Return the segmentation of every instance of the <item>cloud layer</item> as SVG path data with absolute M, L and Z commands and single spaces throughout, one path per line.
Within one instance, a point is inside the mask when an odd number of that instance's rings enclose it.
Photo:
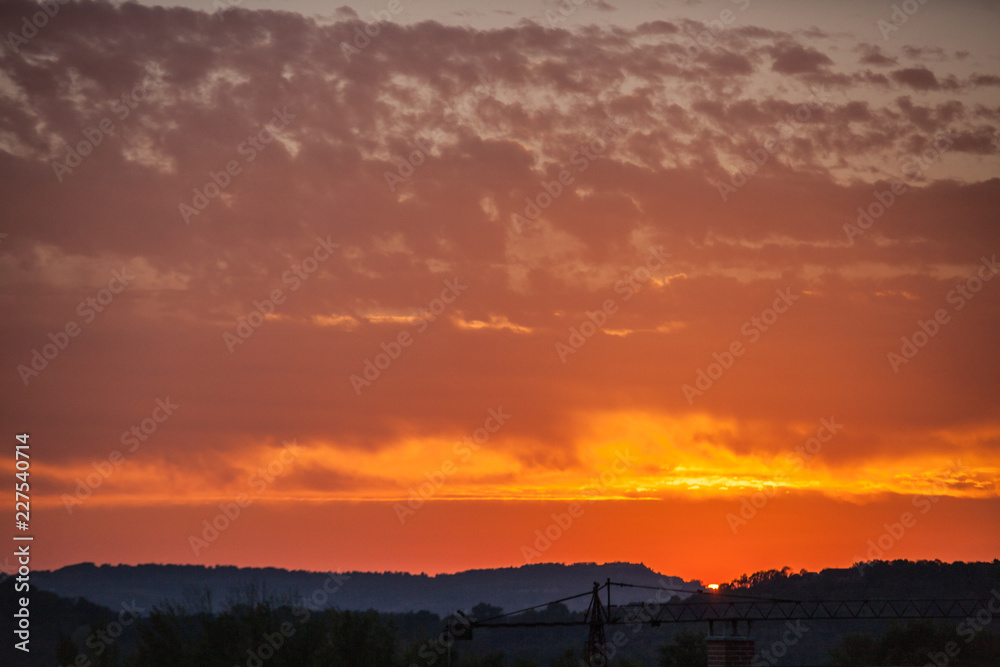
M 432 22 L 369 24 L 346 8 L 330 23 L 289 13 L 235 9 L 213 15 L 186 9 L 82 2 L 67 4 L 32 38 L 7 46 L 0 57 L 0 176 L 4 185 L 3 269 L 5 418 L 29 425 L 40 443 L 38 502 L 55 510 L 116 449 L 125 459 L 80 508 L 197 504 L 236 495 L 293 438 L 304 450 L 268 492 L 281 499 L 398 501 L 451 460 L 455 465 L 437 499 L 572 499 L 613 464 L 616 449 L 630 447 L 636 460 L 598 494 L 615 499 L 733 498 L 764 485 L 854 502 L 927 493 L 970 499 L 996 499 L 1000 440 L 995 332 L 1000 323 L 998 126 L 1000 79 L 987 69 L 989 54 L 961 52 L 961 45 L 880 46 L 853 35 L 770 30 L 736 7 L 720 25 L 658 20 L 636 26 L 553 29 L 525 21 L 515 28 L 481 30 Z M 814 436 L 825 418 L 844 427 L 799 466 L 793 454 Z M 19 0 L 0 7 L 0 24 L 15 33 L 36 6 Z M 488 435 L 464 462 L 462 444 L 479 429 Z M 180 407 L 161 422 L 156 401 L 169 398 Z M 512 415 L 490 432 L 490 409 Z M 987 514 L 970 508 L 966 521 L 977 526 Z

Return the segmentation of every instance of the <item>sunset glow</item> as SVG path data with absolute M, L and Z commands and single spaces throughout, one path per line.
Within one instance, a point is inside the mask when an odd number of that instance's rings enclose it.
M 632 561 L 684 578 L 724 582 L 756 569 L 845 567 L 860 559 L 992 560 L 1000 554 L 1000 267 L 999 6 L 980 2 L 929 3 L 888 34 L 889 4 L 760 1 L 587 3 L 550 26 L 556 3 L 513 2 L 503 8 L 456 2 L 410 3 L 362 47 L 356 36 L 386 4 L 246 1 L 223 11 L 207 2 L 67 3 L 37 35 L 0 55 L 0 170 L 3 186 L 4 424 L 30 435 L 38 569 L 82 562 L 237 564 L 323 570 L 392 570 L 435 573 L 549 561 Z M 571 506 L 580 513 L 539 559 L 526 559 L 522 546 Z M 239 518 L 206 547 L 192 543 L 222 506 L 239 505 Z M 889 548 L 872 551 L 871 544 L 907 511 L 916 520 Z M 0 5 L 4 35 L 38 7 L 16 0 Z

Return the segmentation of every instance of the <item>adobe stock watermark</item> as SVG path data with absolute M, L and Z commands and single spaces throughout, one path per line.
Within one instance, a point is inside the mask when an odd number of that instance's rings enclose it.
M 218 17 L 220 21 L 224 20 L 224 15 L 227 10 L 231 9 L 235 9 L 243 5 L 244 0 L 213 0 L 212 5 L 213 11 L 213 17 Z
M 849 245 L 853 245 L 856 238 L 868 231 L 908 189 L 902 178 L 895 178 L 890 181 L 889 189 L 880 191 L 876 188 L 873 192 L 873 201 L 866 207 L 858 207 L 855 224 L 845 223 L 843 227 Z M 950 149 L 956 137 L 950 130 L 938 134 L 933 140 L 933 146 L 926 149 L 918 156 L 906 158 L 900 165 L 903 178 L 917 179 L 935 163 L 941 160 L 943 155 Z
M 349 575 L 345 573 L 339 573 L 327 572 L 327 577 L 322 585 L 313 590 L 308 596 L 303 596 L 295 608 L 306 612 L 313 611 L 320 611 L 327 608 L 329 603 L 330 597 L 342 588 L 344 582 L 350 579 Z M 307 622 L 310 614 L 306 613 L 302 623 Z M 330 586 L 331 582 L 335 584 L 332 588 Z
M 60 5 L 66 5 L 71 0 L 44 0 L 38 4 L 39 10 L 31 15 L 30 20 L 28 16 L 22 17 L 20 30 L 16 33 L 9 31 L 7 35 L 8 46 L 16 53 L 20 54 L 20 47 L 25 45 L 47 26 L 50 20 L 54 18 L 60 11 Z
M 560 0 L 556 10 L 548 10 L 545 12 L 546 22 L 549 28 L 554 28 L 565 21 L 575 13 L 583 5 L 589 4 L 593 0 Z
M 247 667 L 261 667 L 269 660 L 284 646 L 286 641 L 295 635 L 297 628 L 289 621 L 283 621 L 274 632 L 264 632 L 261 636 L 261 642 L 254 647 L 246 650 L 247 657 L 244 663 Z M 311 613 L 305 609 L 306 614 Z
M 275 314 L 277 306 L 285 303 L 287 295 L 280 287 L 270 292 L 268 297 L 261 301 L 253 300 L 254 309 L 246 315 L 238 317 L 236 326 L 232 332 L 228 331 L 223 332 L 222 339 L 230 353 L 234 353 L 237 346 L 245 343 L 266 320 L 267 315 Z M 331 242 L 329 234 L 325 239 L 316 236 L 317 245 L 313 248 L 312 252 L 299 262 L 294 264 L 282 274 L 282 283 L 288 286 L 289 293 L 297 291 L 305 280 L 307 280 L 318 270 L 320 263 L 327 261 L 340 245 Z
M 72 514 L 74 507 L 82 504 L 126 461 L 126 455 L 120 449 L 113 449 L 106 460 L 91 462 L 93 470 L 84 477 L 75 479 L 77 485 L 73 494 L 61 494 L 61 500 L 68 513 Z M 180 405 L 172 402 L 169 396 L 164 399 L 157 398 L 151 414 L 121 434 L 120 441 L 123 446 L 128 446 L 127 454 L 134 454 L 141 444 L 146 442 L 174 412 Z
M 426 139 L 420 138 L 413 141 L 418 148 L 410 152 L 405 159 L 396 159 L 397 168 L 395 172 L 384 170 L 384 178 L 390 191 L 394 193 L 397 186 L 401 185 L 413 175 L 417 168 L 424 164 L 429 157 L 432 146 Z M 436 138 L 440 131 L 436 129 L 433 134 Z
M 401 0 L 390 0 L 385 9 L 369 11 L 375 22 L 354 27 L 353 45 L 345 41 L 340 42 L 340 49 L 346 61 L 350 63 L 352 57 L 358 55 L 370 44 L 373 39 L 381 34 L 382 24 L 391 22 L 392 17 L 402 12 L 403 8 Z
M 450 648 L 455 642 L 457 637 L 466 635 L 471 629 L 472 619 L 461 612 L 457 612 L 451 616 L 452 620 L 438 637 L 425 642 L 417 649 L 417 654 L 424 664 L 429 667 L 439 661 L 441 657 L 447 655 Z M 410 663 L 409 667 L 421 667 L 416 663 Z
M 309 621 L 313 612 L 326 608 L 331 596 L 337 593 L 350 577 L 346 574 L 327 572 L 327 577 L 321 586 L 316 588 L 307 596 L 303 596 L 301 600 L 292 607 L 291 611 L 296 620 L 294 625 L 289 621 L 283 621 L 274 632 L 264 632 L 261 636 L 261 641 L 252 648 L 246 649 L 246 667 L 263 667 L 264 663 L 271 659 L 297 631 L 297 627 Z
M 786 629 L 781 638 L 775 641 L 767 648 L 756 654 L 753 661 L 753 667 L 770 667 L 777 664 L 779 660 L 787 654 L 790 648 L 798 644 L 809 628 L 803 625 L 802 620 L 797 620 L 794 624 L 790 621 L 785 621 Z
M 918 319 L 916 329 L 908 336 L 902 336 L 900 350 L 887 352 L 887 360 L 894 373 L 898 374 L 900 367 L 910 362 L 940 331 L 941 327 L 951 321 L 951 314 L 944 308 L 939 308 L 926 320 Z M 1000 272 L 995 253 L 991 258 L 982 257 L 980 265 L 972 275 L 946 294 L 946 302 L 954 306 L 953 311 L 958 312 L 982 290 L 984 285 Z
M 84 642 L 86 647 L 92 651 L 95 657 L 100 657 L 109 649 L 122 634 L 140 618 L 145 609 L 137 606 L 134 599 L 129 603 L 123 601 L 116 620 L 111 621 L 103 628 L 91 633 Z M 88 667 L 91 663 L 86 653 L 77 653 L 72 665 L 80 667 Z
M 991 596 L 984 607 L 978 610 L 974 617 L 968 617 L 957 624 L 955 630 L 957 635 L 964 639 L 966 645 L 972 642 L 981 631 L 990 625 L 995 615 L 1000 614 L 1000 589 L 994 588 L 991 592 Z M 927 653 L 929 660 L 922 667 L 948 667 L 961 652 L 963 647 L 956 641 L 948 641 L 941 651 L 931 651 Z
M 19 364 L 16 369 L 24 385 L 28 385 L 30 380 L 39 376 L 62 351 L 66 350 L 72 339 L 79 335 L 82 329 L 76 320 L 71 319 L 66 322 L 61 329 L 48 334 L 49 342 L 42 344 L 40 352 L 38 348 L 31 349 L 31 357 L 27 364 Z M 104 288 L 100 289 L 94 296 L 86 298 L 78 304 L 76 311 L 83 319 L 83 324 L 90 324 L 111 304 L 115 297 L 123 291 L 136 276 L 127 273 L 125 266 L 119 271 L 111 271 L 112 277 Z
M 764 485 L 763 490 L 755 492 L 749 496 L 741 496 L 739 514 L 727 513 L 725 518 L 733 534 L 737 534 L 740 527 L 747 525 L 777 494 L 777 486 L 789 476 L 789 472 L 781 471 L 773 477 L 773 484 Z M 836 422 L 836 417 L 822 418 L 814 435 L 785 455 L 785 460 L 795 467 L 796 471 L 803 469 L 820 451 L 823 445 L 831 441 L 834 437 L 844 426 Z
M 98 122 L 96 127 L 86 127 L 81 132 L 83 139 L 75 144 L 67 144 L 67 152 L 62 162 L 55 160 L 50 163 L 59 183 L 63 181 L 64 176 L 71 174 L 96 147 L 102 144 L 106 136 L 116 132 L 114 122 L 110 116 L 106 116 Z M 141 82 L 115 99 L 112 110 L 120 121 L 125 121 L 133 111 L 146 99 L 148 94 L 163 83 L 163 71 L 156 67 L 143 78 Z
M 995 616 L 1000 613 L 1000 589 L 994 588 L 991 592 L 991 596 L 986 605 L 976 613 L 975 617 L 969 617 L 960 622 L 956 627 L 956 633 L 965 640 L 966 645 L 971 643 L 979 633 L 992 623 Z M 928 653 L 930 660 L 924 667 L 947 667 L 949 663 L 949 658 L 957 657 L 961 650 L 954 642 L 949 642 L 945 647 L 944 655 Z
M 520 549 L 522 555 L 529 564 L 551 548 L 553 544 L 561 538 L 584 513 L 585 509 L 581 501 L 573 501 L 568 504 L 565 512 L 550 514 L 552 522 L 543 529 L 535 529 L 534 534 L 534 542 L 523 544 Z M 581 494 L 594 496 L 583 502 L 589 504 L 594 502 L 601 491 L 609 487 L 621 476 L 634 467 L 635 458 L 627 447 L 624 451 L 616 449 L 614 462 L 581 489 Z
M 898 520 L 892 523 L 886 521 L 883 525 L 884 531 L 876 537 L 867 541 L 866 561 L 862 561 L 858 555 L 853 558 L 860 575 L 864 575 L 864 569 L 871 566 L 869 561 L 879 560 L 902 540 L 906 533 L 917 525 L 920 516 L 926 515 L 940 499 L 940 494 L 946 490 L 946 486 L 936 481 L 933 484 L 935 495 L 920 494 L 913 497 L 910 503 L 919 511 L 918 515 L 909 511 L 903 512 L 899 515 Z M 960 461 L 952 461 L 949 467 L 949 474 L 953 475 L 962 472 L 965 468 Z
M 485 100 L 495 95 L 495 82 L 491 73 L 477 76 L 481 84 L 476 86 L 470 94 L 460 97 L 455 103 L 445 102 L 444 120 L 448 125 L 455 126 L 459 125 L 463 117 L 467 118 L 472 116 L 477 111 L 480 104 Z
M 758 148 L 746 150 L 750 160 L 744 160 L 734 174 L 730 175 L 729 183 L 714 180 L 713 184 L 719 192 L 721 200 L 725 203 L 733 193 L 743 186 L 756 174 L 758 169 L 768 162 L 769 158 L 787 145 L 791 138 L 812 115 L 813 110 L 818 110 L 829 100 L 822 88 L 810 87 L 811 96 L 817 98 L 820 103 L 814 102 L 803 103 L 796 108 L 795 112 L 786 114 L 785 118 L 776 124 L 777 136 L 768 138 Z
M 718 46 L 715 36 L 722 32 L 725 28 L 735 22 L 736 16 L 731 9 L 726 8 L 720 12 L 718 18 L 708 21 L 705 29 L 695 33 L 689 30 L 688 34 L 692 41 L 688 46 L 682 47 L 684 51 L 680 54 L 672 54 L 672 59 L 678 67 L 689 65 L 702 55 L 706 49 Z M 738 5 L 741 12 L 746 10 L 751 4 L 750 0 L 731 0 L 731 4 Z
M 426 480 L 417 486 L 408 488 L 409 496 L 408 501 L 395 503 L 393 508 L 398 519 L 402 524 L 424 506 L 425 502 L 435 496 L 449 478 L 457 472 L 463 463 L 467 463 L 480 448 L 511 418 L 510 414 L 504 413 L 502 405 L 495 409 L 490 408 L 487 412 L 487 416 L 482 426 L 453 444 L 452 452 L 460 462 L 448 457 L 437 469 L 423 474 Z
M 220 171 L 208 170 L 209 179 L 200 187 L 193 188 L 193 196 L 190 205 L 182 202 L 178 205 L 179 212 L 186 225 L 190 223 L 191 218 L 200 215 L 210 204 L 212 200 L 221 196 L 223 190 L 230 185 L 234 177 L 242 173 L 243 165 L 235 158 L 227 161 Z M 279 111 L 276 107 L 272 109 L 273 115 L 256 133 L 250 135 L 236 147 L 236 151 L 246 165 L 253 161 L 297 115 L 288 111 L 288 104 Z
M 265 466 L 259 468 L 248 476 L 247 484 L 254 494 L 240 493 L 229 504 L 219 503 L 220 512 L 210 519 L 203 520 L 200 536 L 195 534 L 189 535 L 188 542 L 195 556 L 208 547 L 241 516 L 242 511 L 248 507 L 266 490 L 268 486 L 287 471 L 304 449 L 293 440 L 283 443 L 284 448 Z
M 581 657 L 578 663 L 579 667 L 610 667 L 617 654 L 654 619 L 660 610 L 660 606 L 669 603 L 671 596 L 668 592 L 672 586 L 664 578 L 658 582 L 662 588 L 656 590 L 656 594 L 642 601 L 640 610 L 624 622 L 633 626 L 630 636 L 623 630 L 617 630 L 606 638 L 597 655 L 592 656 L 589 661 L 585 655 Z
M 401 331 L 387 342 L 381 342 L 380 347 L 381 351 L 374 356 L 374 361 L 368 358 L 364 360 L 363 368 L 360 374 L 351 374 L 348 379 L 356 395 L 360 395 L 363 388 L 371 386 L 392 363 L 401 356 L 403 350 L 413 344 L 416 335 L 423 333 L 444 311 L 468 286 L 460 283 L 455 279 L 445 281 L 439 298 L 432 299 L 427 308 L 420 308 L 413 324 L 416 330 L 414 335 L 407 330 Z
M 512 222 L 517 233 L 523 233 L 524 228 L 533 224 L 540 217 L 543 210 L 548 209 L 563 192 L 565 188 L 575 183 L 575 176 L 567 169 L 562 169 L 555 180 L 548 182 L 543 180 L 541 189 L 534 198 L 525 197 L 525 207 L 522 215 L 516 213 L 512 215 Z M 612 140 L 618 137 L 624 132 L 623 121 L 614 121 L 609 118 L 603 129 L 585 144 L 580 145 L 576 151 L 571 155 L 570 162 L 576 169 L 578 174 L 582 173 L 601 155 L 606 151 Z
M 586 311 L 586 317 L 577 326 L 569 328 L 569 336 L 566 342 L 559 341 L 555 343 L 555 350 L 562 363 L 566 363 L 569 355 L 575 353 L 606 324 L 609 316 L 618 312 L 619 306 L 614 298 L 607 298 L 597 311 Z M 615 293 L 622 295 L 622 302 L 630 300 L 639 290 L 641 286 L 650 280 L 655 272 L 661 269 L 673 254 L 665 252 L 662 246 L 649 248 L 650 255 L 645 264 L 624 275 L 614 286 Z
M 908 22 L 909 18 L 918 12 L 921 6 L 925 4 L 929 0 L 905 0 L 901 3 L 892 5 L 892 11 L 887 22 L 883 19 L 878 20 L 875 24 L 884 40 L 887 41 L 892 33 L 897 32 L 901 26 Z
M 396 171 L 384 170 L 383 175 L 389 190 L 393 193 L 414 174 L 416 170 L 430 159 L 433 146 L 427 139 L 417 138 L 412 143 L 417 147 L 404 158 L 396 158 Z M 491 74 L 479 74 L 481 84 L 475 87 L 472 92 L 453 103 L 445 102 L 445 108 L 442 119 L 448 124 L 454 126 L 458 125 L 462 116 L 471 116 L 476 110 L 481 102 L 493 95 L 495 84 Z M 435 129 L 431 134 L 432 138 L 436 141 L 440 139 L 443 132 L 439 129 Z
M 714 382 L 721 378 L 724 373 L 734 365 L 736 359 L 744 354 L 747 348 L 740 340 L 734 340 L 723 353 L 713 352 L 714 362 L 710 363 L 705 370 L 698 368 L 694 385 L 686 384 L 682 386 L 682 391 L 689 404 L 693 405 L 695 396 L 701 396 L 714 385 Z M 749 338 L 749 343 L 755 343 L 778 319 L 780 315 L 786 313 L 801 296 L 792 294 L 790 288 L 776 290 L 777 297 L 770 308 L 763 310 L 759 316 L 752 317 L 741 326 L 740 333 Z

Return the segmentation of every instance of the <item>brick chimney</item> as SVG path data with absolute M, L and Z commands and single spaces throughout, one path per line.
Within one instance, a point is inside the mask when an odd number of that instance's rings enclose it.
M 755 647 L 754 640 L 744 637 L 717 637 L 707 638 L 708 667 L 752 667 Z

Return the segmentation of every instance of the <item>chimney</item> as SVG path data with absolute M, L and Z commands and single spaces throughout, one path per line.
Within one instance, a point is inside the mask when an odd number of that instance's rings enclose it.
M 715 634 L 715 625 L 711 620 L 709 624 L 709 635 L 706 640 L 708 660 L 707 667 L 753 667 L 754 652 L 755 648 L 754 641 L 749 636 L 737 634 L 737 620 L 730 620 L 731 634 L 727 634 L 725 630 L 726 623 L 723 621 L 723 631 L 721 635 Z M 749 634 L 749 622 L 747 629 Z
M 754 640 L 749 638 L 729 637 L 710 637 L 706 639 L 708 658 L 707 667 L 752 667 L 754 654 Z

